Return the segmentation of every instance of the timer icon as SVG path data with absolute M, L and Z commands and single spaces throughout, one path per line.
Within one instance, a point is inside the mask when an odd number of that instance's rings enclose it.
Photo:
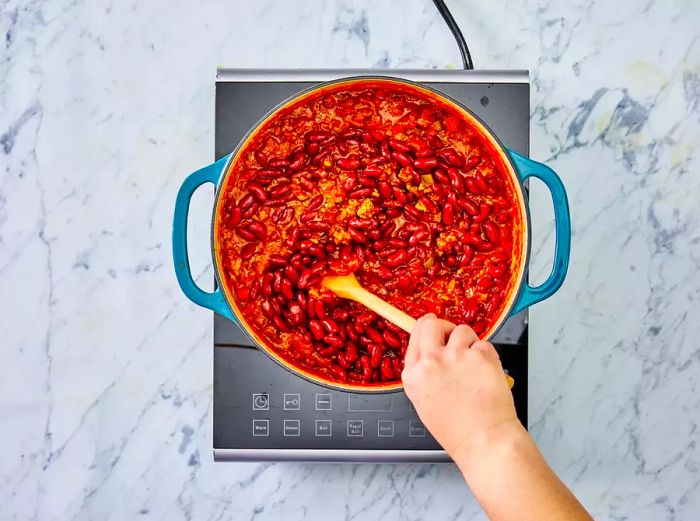
M 262 394 L 253 394 L 253 410 L 269 410 L 269 395 L 260 393 Z

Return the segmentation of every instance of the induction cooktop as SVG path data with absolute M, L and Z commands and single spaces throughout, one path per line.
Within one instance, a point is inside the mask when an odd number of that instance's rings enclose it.
M 410 402 L 402 391 L 378 394 L 355 393 L 332 390 L 296 376 L 271 360 L 230 320 L 214 314 L 214 401 L 213 440 L 214 458 L 218 461 L 305 461 L 440 462 L 451 460 L 420 421 Z M 506 146 L 524 155 L 529 153 L 529 77 L 527 71 L 416 70 L 243 70 L 219 69 L 216 80 L 215 155 L 216 160 L 231 152 L 251 127 L 274 106 L 302 89 L 321 82 L 344 77 L 362 75 L 399 77 L 423 83 L 459 101 L 484 120 Z M 528 313 L 524 311 L 509 318 L 493 339 L 506 371 L 516 379 L 513 392 L 518 418 L 527 428 L 528 350 Z

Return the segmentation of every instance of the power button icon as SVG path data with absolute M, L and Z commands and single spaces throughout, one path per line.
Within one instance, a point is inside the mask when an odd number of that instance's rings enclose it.
M 269 410 L 269 395 L 264 393 L 254 393 L 253 396 L 253 410 Z

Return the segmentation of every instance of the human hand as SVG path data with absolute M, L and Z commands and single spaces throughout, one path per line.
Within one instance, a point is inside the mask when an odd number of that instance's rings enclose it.
M 456 460 L 469 460 L 473 452 L 484 448 L 487 441 L 497 439 L 499 433 L 522 428 L 517 418 L 512 395 L 507 384 L 499 357 L 492 344 L 480 340 L 471 328 L 465 325 L 456 326 L 448 321 L 438 319 L 431 313 L 418 320 L 411 334 L 402 377 L 405 390 L 422 421 L 440 444 Z

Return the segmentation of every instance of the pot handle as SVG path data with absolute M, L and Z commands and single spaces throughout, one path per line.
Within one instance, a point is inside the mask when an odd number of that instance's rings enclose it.
M 552 169 L 545 165 L 532 160 L 511 150 L 507 149 L 509 155 L 515 166 L 520 178 L 523 182 L 530 177 L 535 177 L 541 180 L 550 191 L 552 197 L 555 222 L 555 253 L 552 271 L 546 281 L 536 287 L 531 287 L 526 280 L 510 314 L 514 314 L 528 307 L 549 297 L 559 289 L 564 281 L 568 268 L 570 254 L 571 234 L 570 216 L 567 195 L 562 181 Z
M 200 306 L 207 308 L 231 320 L 235 320 L 219 287 L 212 292 L 207 292 L 198 287 L 192 276 L 189 263 L 187 244 L 187 230 L 188 216 L 191 198 L 196 189 L 204 183 L 211 183 L 216 186 L 229 159 L 230 154 L 215 162 L 189 175 L 185 180 L 179 190 L 177 195 L 174 214 L 172 242 L 173 246 L 173 255 L 175 271 L 180 288 L 189 299 Z

